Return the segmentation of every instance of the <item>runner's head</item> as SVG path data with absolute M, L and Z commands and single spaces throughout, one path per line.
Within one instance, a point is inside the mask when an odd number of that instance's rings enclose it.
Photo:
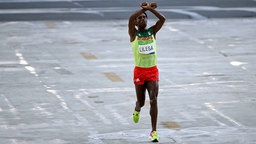
M 145 29 L 147 25 L 147 15 L 145 12 L 143 13 L 136 18 L 135 21 L 137 22 L 135 22 L 137 27 L 138 27 L 139 30 Z

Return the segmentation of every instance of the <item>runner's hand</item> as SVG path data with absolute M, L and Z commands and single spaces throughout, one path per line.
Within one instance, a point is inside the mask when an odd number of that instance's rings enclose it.
M 140 5 L 142 8 L 148 10 L 149 5 L 150 6 L 148 2 L 142 2 Z
M 150 3 L 146 2 L 142 2 L 140 6 L 144 9 L 146 10 L 158 8 L 156 7 L 158 6 L 156 2 L 152 2 Z
M 154 9 L 158 7 L 157 3 L 155 2 L 151 2 L 150 5 L 150 7 Z

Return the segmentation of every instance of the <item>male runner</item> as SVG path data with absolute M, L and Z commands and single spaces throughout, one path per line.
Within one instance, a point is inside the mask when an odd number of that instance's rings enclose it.
M 158 85 L 159 77 L 158 75 L 157 60 L 156 33 L 160 30 L 163 25 L 165 21 L 165 17 L 159 12 L 154 8 L 157 8 L 157 3 L 151 3 L 143 2 L 140 9 L 131 15 L 129 19 L 128 30 L 129 34 L 135 62 L 134 75 L 134 81 L 137 99 L 135 109 L 133 115 L 133 122 L 138 123 L 140 118 L 140 114 L 141 108 L 144 106 L 145 100 L 146 89 L 149 95 L 150 101 L 150 110 L 151 122 L 152 130 L 150 134 L 151 140 L 153 142 L 158 142 L 158 136 L 156 131 L 157 123 L 158 112 L 157 99 L 159 87 Z M 146 11 L 149 11 L 155 15 L 159 20 L 155 23 L 156 24 L 147 29 L 147 16 Z

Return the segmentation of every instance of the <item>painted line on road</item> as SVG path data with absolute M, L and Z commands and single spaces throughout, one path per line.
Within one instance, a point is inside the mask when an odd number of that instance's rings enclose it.
M 109 105 L 104 107 L 111 113 L 111 114 L 114 118 L 114 119 L 118 121 L 123 125 L 127 125 L 125 126 L 129 125 L 128 121 L 114 109 L 113 106 Z
M 160 91 L 161 89 L 165 90 L 171 88 L 181 88 L 190 86 L 194 86 L 207 85 L 222 84 L 237 83 L 245 83 L 245 81 L 211 81 L 213 82 L 208 82 L 196 83 L 184 84 L 170 85 L 165 85 L 161 86 L 161 87 Z
M 195 12 L 187 11 L 188 10 L 176 9 L 162 9 L 162 11 L 168 12 L 172 12 L 186 15 L 190 16 L 192 19 L 201 20 L 208 19 L 208 18 Z
M 239 66 L 249 64 L 247 62 L 233 61 L 232 61 L 229 63 L 233 66 Z
M 99 118 L 104 124 L 111 125 L 112 124 L 111 120 L 110 120 L 107 118 L 101 113 L 93 106 L 90 104 L 89 103 L 89 102 L 84 99 L 81 98 L 81 94 L 77 94 L 76 96 L 75 94 L 75 98 L 79 101 L 85 105 Z
M 232 61 L 229 63 L 233 66 L 237 66 L 235 67 L 242 66 L 240 68 L 244 70 L 246 70 L 248 69 L 244 66 L 242 65 L 246 65 L 249 63 L 245 62 L 233 61 Z
M 23 54 L 17 51 L 15 51 L 15 53 L 19 60 L 19 64 L 24 65 L 28 65 L 28 63 L 25 59 L 24 61 Z
M 256 55 L 256 52 L 251 52 L 237 53 L 230 53 L 222 52 L 223 51 L 219 52 L 224 56 L 226 57 L 230 57 L 241 56 L 252 56 Z
M 220 116 L 232 123 L 236 125 L 237 126 L 241 127 L 243 125 L 238 122 L 229 117 L 218 110 L 217 110 L 213 104 L 209 103 L 205 103 L 205 106 L 215 112 Z
M 201 44 L 205 44 L 205 42 L 190 35 L 186 33 L 181 31 L 178 29 L 176 29 L 170 26 L 166 26 L 168 27 L 166 28 L 172 32 L 174 32 L 174 31 L 185 37 L 186 37 L 191 40 L 196 42 L 197 43 Z
M 40 115 L 44 116 L 43 117 L 47 116 L 51 116 L 54 114 L 48 111 L 44 108 L 42 106 L 46 105 L 43 103 L 39 103 L 41 104 L 34 104 L 34 108 L 32 108 L 33 111 L 37 111 L 36 114 L 37 112 L 41 114 Z
M 79 119 L 79 123 L 80 127 L 81 125 L 86 126 L 90 125 L 89 124 L 88 120 L 82 116 L 78 113 L 73 113 L 73 115 L 78 121 Z
M 51 90 L 50 89 L 46 90 L 46 91 L 54 95 L 60 102 L 60 104 L 63 109 L 68 111 L 71 112 L 71 110 L 68 106 L 64 99 L 57 93 L 57 90 Z
M 17 113 L 17 110 L 12 104 L 7 97 L 3 94 L 1 94 L 1 95 L 8 106 L 10 111 L 15 114 Z
M 39 82 L 43 84 L 43 85 L 46 89 L 46 91 L 54 95 L 60 102 L 61 107 L 65 110 L 73 113 L 73 116 L 76 117 L 77 121 L 78 119 L 80 123 L 84 124 L 88 124 L 87 120 L 78 114 L 74 113 L 72 111 L 68 106 L 68 105 L 62 96 L 57 93 L 57 90 L 53 90 L 47 85 L 42 83 L 44 82 L 40 81 Z M 18 51 L 16 51 L 16 56 L 18 57 L 20 65 L 24 65 L 25 69 L 26 69 L 32 74 L 37 77 L 38 77 L 38 73 L 37 75 L 35 68 L 29 65 L 29 64 L 25 59 L 23 56 L 23 54 Z M 39 105 L 35 105 L 35 108 L 32 109 L 35 110 L 40 111 L 41 114 L 49 116 L 53 115 L 52 113 L 48 112 L 43 108 Z M 7 100 L 9 107 L 14 108 Z M 62 71 L 62 73 L 67 74 L 68 71 Z M 66 70 L 64 69 L 54 69 L 57 70 Z M 53 25 L 49 26 L 51 25 L 48 26 L 53 27 Z
M 221 126 L 225 126 L 227 125 L 221 122 L 215 117 L 211 116 L 208 112 L 202 111 L 201 113 L 205 116 L 212 120 L 213 121 L 217 123 Z
M 132 87 L 114 87 L 110 88 L 83 88 L 78 90 L 81 92 L 85 92 L 86 94 L 103 93 L 113 93 L 130 92 L 134 92 L 134 88 Z M 196 83 L 180 84 L 162 85 L 160 89 L 158 90 L 162 91 L 165 90 L 169 90 L 171 88 L 180 88 L 193 86 L 208 85 L 222 84 L 239 83 L 245 83 L 245 81 L 214 81 L 210 82 L 206 82 Z M 65 90 L 68 91 L 73 91 L 73 89 L 68 89 L 70 90 Z
M 19 60 L 19 64 L 23 65 L 25 69 L 26 69 L 32 74 L 37 77 L 38 77 L 38 75 L 35 68 L 29 65 L 29 63 L 24 59 L 26 58 L 24 58 L 22 53 L 16 50 L 15 53 Z
M 113 87 L 111 88 L 94 88 L 88 89 L 90 88 L 86 89 L 79 89 L 79 91 L 83 92 L 87 92 L 88 94 L 99 93 L 110 93 L 125 92 L 129 92 L 134 91 L 134 88 L 130 87 Z
M 91 139 L 106 140 L 106 141 L 110 140 L 119 141 L 119 143 L 151 143 L 149 138 L 149 132 L 152 130 L 148 129 L 135 129 L 133 130 L 126 130 L 114 132 L 97 134 L 89 135 L 88 137 Z M 178 137 L 183 136 L 191 137 L 192 136 L 200 136 L 204 134 L 200 131 L 194 132 L 196 131 L 184 131 L 186 130 L 179 131 L 167 129 L 158 129 L 158 133 L 160 138 L 160 143 L 168 143 L 168 144 L 172 143 L 176 143 L 176 142 L 175 138 L 170 137 L 174 135 Z M 177 135 L 177 132 L 179 132 L 182 134 Z

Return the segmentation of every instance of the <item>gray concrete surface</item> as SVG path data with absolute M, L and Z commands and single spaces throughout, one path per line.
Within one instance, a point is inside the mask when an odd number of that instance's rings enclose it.
M 150 130 L 149 104 L 147 99 L 146 105 L 142 110 L 140 124 L 134 124 L 131 119 L 135 101 L 134 87 L 132 82 L 133 60 L 127 29 L 127 21 L 89 21 L 85 22 L 67 21 L 33 21 L 29 22 L 0 22 L 0 143 L 7 144 L 88 144 L 117 144 L 121 143 L 130 144 L 138 143 L 143 144 L 150 143 L 148 137 Z M 168 20 L 163 28 L 158 34 L 158 64 L 160 72 L 159 114 L 158 129 L 160 143 L 167 144 L 173 143 L 182 144 L 256 144 L 256 101 L 255 70 L 256 53 L 255 49 L 256 41 L 256 18 L 251 19 L 215 19 L 195 21 L 191 20 Z

